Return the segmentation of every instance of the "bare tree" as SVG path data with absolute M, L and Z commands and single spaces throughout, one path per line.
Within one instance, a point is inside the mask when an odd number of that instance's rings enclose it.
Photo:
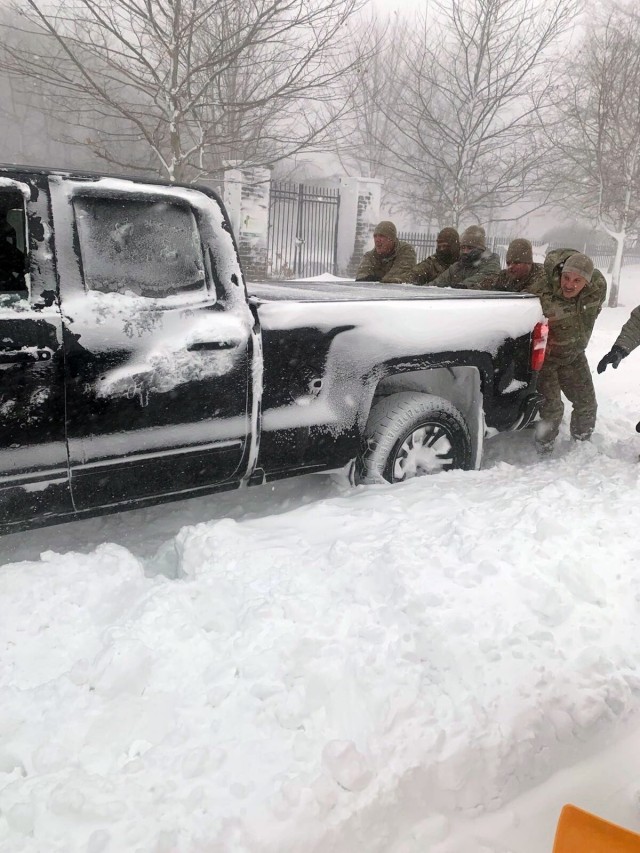
M 373 178 L 385 178 L 388 151 L 393 145 L 396 134 L 393 121 L 387 113 L 386 107 L 395 102 L 402 87 L 402 78 L 394 58 L 398 45 L 406 45 L 410 32 L 408 19 L 394 14 L 392 21 L 380 21 L 374 14 L 363 29 L 359 21 L 354 28 L 350 50 L 353 60 L 350 72 L 343 80 L 344 97 L 351 107 L 342 123 L 344 131 L 337 143 L 337 151 L 346 172 Z M 361 60 L 363 53 L 370 57 L 366 63 Z
M 574 21 L 579 0 L 432 0 L 426 11 L 410 21 L 403 42 L 390 45 L 387 61 L 400 82 L 389 100 L 387 91 L 371 86 L 371 97 L 382 97 L 377 105 L 385 117 L 384 135 L 376 136 L 398 193 L 412 210 L 430 219 L 457 225 L 466 217 L 500 219 L 497 211 L 521 200 L 534 189 L 544 152 L 531 142 L 537 112 L 541 111 L 556 72 L 552 50 Z
M 555 155 L 553 166 L 549 173 L 558 203 L 589 218 L 615 241 L 616 249 L 611 271 L 612 278 L 608 304 L 614 308 L 618 302 L 620 274 L 626 238 L 640 225 L 640 19 L 633 9 L 620 7 L 610 12 L 586 37 L 557 100 L 555 123 L 546 125 L 546 131 L 553 144 Z
M 223 0 L 75 0 L 56 7 L 37 0 L 15 0 L 20 27 L 7 34 L 0 60 L 4 72 L 47 91 L 56 111 L 87 130 L 86 141 L 98 156 L 121 168 L 158 171 L 173 181 L 193 180 L 216 169 L 226 159 L 257 165 L 278 160 L 299 150 L 320 145 L 345 106 L 338 98 L 338 82 L 357 59 L 347 57 L 345 24 L 356 14 L 365 0 L 254 0 L 250 3 Z M 24 34 L 40 36 L 38 49 L 24 49 Z

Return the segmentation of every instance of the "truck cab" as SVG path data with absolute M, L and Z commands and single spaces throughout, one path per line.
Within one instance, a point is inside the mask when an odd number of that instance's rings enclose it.
M 125 180 L 39 171 L 4 171 L 0 172 L 0 211 L 5 211 L 0 302 L 0 365 L 4 377 L 0 393 L 0 521 L 14 525 L 43 518 L 71 514 L 188 491 L 238 485 L 252 451 L 252 366 L 256 337 L 236 251 L 226 215 L 213 193 Z

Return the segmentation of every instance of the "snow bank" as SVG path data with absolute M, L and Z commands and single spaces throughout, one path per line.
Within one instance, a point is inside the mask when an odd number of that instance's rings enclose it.
M 635 725 L 640 689 L 638 622 L 638 438 L 633 429 L 640 412 L 636 352 L 618 368 L 595 379 L 601 408 L 594 443 L 571 446 L 565 430 L 555 455 L 538 461 L 528 432 L 489 440 L 484 471 L 448 473 L 394 487 L 382 485 L 353 489 L 343 480 L 318 478 L 83 522 L 3 538 L 0 578 L 0 849 L 3 853 L 223 851 L 441 853 L 550 851 L 557 814 L 568 798 L 638 830 L 637 782 L 624 757 L 637 767 L 639 736 L 620 747 L 615 743 Z M 602 313 L 590 352 L 592 365 L 610 347 L 632 306 Z M 600 765 L 592 755 L 605 747 L 608 774 L 587 785 Z

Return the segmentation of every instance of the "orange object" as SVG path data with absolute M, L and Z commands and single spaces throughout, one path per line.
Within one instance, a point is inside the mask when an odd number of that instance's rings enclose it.
M 568 804 L 563 807 L 557 826 L 553 853 L 640 853 L 640 835 L 614 824 L 572 805 Z

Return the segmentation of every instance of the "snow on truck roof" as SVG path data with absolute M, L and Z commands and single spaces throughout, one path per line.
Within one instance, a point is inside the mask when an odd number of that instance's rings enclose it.
M 216 189 L 202 182 L 193 184 L 176 182 L 171 182 L 158 176 L 144 177 L 129 174 L 115 173 L 106 171 L 102 172 L 65 168 L 0 163 L 0 176 L 13 175 L 21 175 L 22 177 L 30 175 L 55 176 L 87 181 L 114 180 L 119 180 L 148 186 L 173 187 L 177 189 L 189 189 L 202 192 L 207 195 L 215 197 L 218 202 L 222 204 L 219 194 Z

